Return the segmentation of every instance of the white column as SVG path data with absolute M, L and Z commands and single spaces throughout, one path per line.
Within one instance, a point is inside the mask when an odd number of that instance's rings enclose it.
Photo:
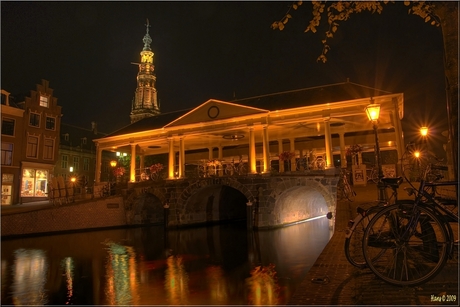
M 270 168 L 269 148 L 269 147 L 268 126 L 264 126 L 263 129 L 263 157 L 264 167 L 263 172 L 265 173 L 269 172 Z
M 209 156 L 209 160 L 213 160 L 213 147 L 208 147 L 209 154 L 208 158 Z
M 325 126 L 325 139 L 326 159 L 326 167 L 324 168 L 333 168 L 334 166 L 333 162 L 332 145 L 332 141 L 330 129 L 330 124 L 329 120 L 325 120 L 324 122 Z
M 102 150 L 97 142 L 96 147 L 96 163 L 95 178 L 95 182 L 98 183 L 100 182 L 101 173 L 102 155 Z
M 256 159 L 255 140 L 254 129 L 252 125 L 250 128 L 249 126 L 249 166 L 250 170 L 248 171 L 252 174 L 254 174 L 257 172 L 256 167 Z
M 131 144 L 131 155 L 130 172 L 130 180 L 131 182 L 135 182 L 135 174 L 136 156 L 136 146 L 135 144 Z
M 184 178 L 185 176 L 185 154 L 184 139 L 182 136 L 180 139 L 179 158 L 179 178 Z
M 345 141 L 344 132 L 340 132 L 339 135 L 340 148 L 340 152 L 341 168 L 346 168 L 347 166 L 346 152 L 346 148 Z
M 279 155 L 284 151 L 283 146 L 283 140 L 281 139 L 276 140 L 278 141 L 278 155 Z M 284 161 L 279 160 L 279 171 L 280 173 L 284 172 Z
M 398 108 L 399 108 L 397 99 L 393 97 L 393 101 L 394 109 L 391 113 L 392 120 L 394 124 L 395 134 L 396 146 L 398 157 L 398 164 L 397 169 L 398 175 L 401 170 L 401 159 L 405 149 L 401 124 L 399 116 L 399 112 Z
M 144 171 L 145 165 L 145 156 L 146 155 L 142 154 L 140 156 L 140 172 L 142 173 Z
M 290 138 L 290 152 L 295 153 L 295 140 L 294 138 Z M 296 162 L 295 155 L 291 160 L 290 172 L 291 171 L 295 171 L 296 169 Z
M 222 164 L 223 156 L 223 148 L 221 144 L 219 144 L 218 149 L 218 159 Z M 220 165 L 219 168 L 219 176 L 223 176 L 223 165 Z
M 168 138 L 169 144 L 169 151 L 168 170 L 168 179 L 173 179 L 175 178 L 174 173 L 175 156 L 174 147 L 174 140 L 171 136 L 171 138 Z

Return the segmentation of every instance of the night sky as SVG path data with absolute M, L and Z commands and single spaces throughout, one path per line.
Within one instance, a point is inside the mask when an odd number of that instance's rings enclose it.
M 150 22 L 151 47 L 155 55 L 154 61 L 157 80 L 156 86 L 162 113 L 191 108 L 213 98 L 227 101 L 283 91 L 349 81 L 405 95 L 405 117 L 403 124 L 406 141 L 411 139 L 420 125 L 429 125 L 433 136 L 442 144 L 441 132 L 447 129 L 446 106 L 442 38 L 440 29 L 425 23 L 420 17 L 408 14 L 408 8 L 401 2 L 385 6 L 381 15 L 367 12 L 352 16 L 350 20 L 342 22 L 335 37 L 329 41 L 331 47 L 326 64 L 315 62 L 321 51 L 325 28 L 315 33 L 304 33 L 311 15 L 311 4 L 306 2 L 296 11 L 292 12 L 293 18 L 283 31 L 271 30 L 271 24 L 284 16 L 290 2 L 18 2 L 1 1 L 1 87 L 12 94 L 16 102 L 23 101 L 42 79 L 49 80 L 63 112 L 63 122 L 90 129 L 92 121 L 96 121 L 101 132 L 109 133 L 128 125 L 138 68 L 130 62 L 139 62 L 147 17 Z

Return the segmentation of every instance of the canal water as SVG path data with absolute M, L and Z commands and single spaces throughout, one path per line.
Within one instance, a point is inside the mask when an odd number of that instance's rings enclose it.
M 265 305 L 286 304 L 333 234 L 326 217 L 313 220 L 284 228 L 270 230 L 246 231 L 246 222 L 176 230 L 165 230 L 160 226 L 115 229 L 4 240 L 1 244 L 1 303 L 20 305 L 64 305 L 68 304 L 89 305 Z

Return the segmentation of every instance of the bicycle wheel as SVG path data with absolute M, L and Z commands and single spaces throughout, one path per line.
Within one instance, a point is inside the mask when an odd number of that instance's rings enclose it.
M 342 177 L 344 178 L 343 180 L 344 188 L 343 186 L 345 196 L 349 201 L 353 201 L 356 194 L 354 190 L 352 188 L 348 181 L 347 177 L 346 176 Z
M 371 179 L 374 183 L 378 183 L 379 182 L 378 171 L 379 170 L 372 170 L 371 175 Z
M 352 265 L 361 269 L 368 267 L 366 261 L 364 258 L 362 245 L 364 232 L 369 223 L 376 213 L 384 207 L 373 206 L 367 209 L 362 219 L 358 221 L 354 227 L 350 236 L 345 239 L 344 249 L 346 258 Z
M 442 222 L 433 211 L 422 204 L 416 205 L 407 203 L 389 206 L 377 213 L 370 222 L 364 233 L 362 246 L 365 260 L 368 266 L 379 278 L 393 285 L 410 286 L 421 284 L 434 277 L 443 267 L 447 259 L 448 237 Z

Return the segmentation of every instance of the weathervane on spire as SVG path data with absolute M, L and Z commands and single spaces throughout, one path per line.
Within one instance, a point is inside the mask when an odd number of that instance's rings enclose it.
M 147 35 L 149 32 L 149 27 L 151 27 L 151 25 L 149 23 L 148 17 L 146 20 L 147 22 L 145 26 L 147 27 Z
M 144 50 L 151 50 L 150 45 L 150 44 L 152 41 L 152 40 L 149 34 L 149 28 L 150 26 L 149 21 L 147 18 L 146 29 L 147 27 L 146 33 L 143 39 L 144 45 L 143 51 Z

